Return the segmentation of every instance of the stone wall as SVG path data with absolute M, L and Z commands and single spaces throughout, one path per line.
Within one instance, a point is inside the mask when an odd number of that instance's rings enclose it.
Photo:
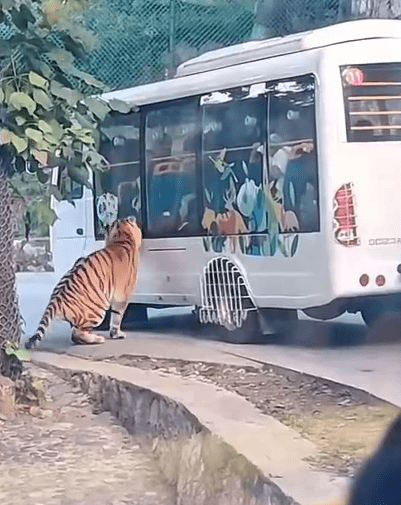
M 177 488 L 177 505 L 296 505 L 294 501 L 283 493 L 278 486 L 262 475 L 260 471 L 243 456 L 237 453 L 233 448 L 211 432 L 183 405 L 150 390 L 98 374 L 61 369 L 50 366 L 45 367 L 79 387 L 91 397 L 97 410 L 110 411 L 128 431 L 146 443 L 150 443 L 164 477 Z

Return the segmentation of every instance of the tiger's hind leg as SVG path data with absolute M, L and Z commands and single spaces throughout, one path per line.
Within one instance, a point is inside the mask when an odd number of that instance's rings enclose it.
M 123 339 L 126 337 L 125 333 L 121 331 L 121 322 L 128 304 L 128 302 L 113 301 L 111 305 L 110 331 L 110 337 L 113 339 Z
M 71 338 L 73 343 L 76 344 L 90 345 L 91 344 L 99 344 L 104 343 L 105 339 L 104 337 L 96 334 L 89 331 L 82 330 L 74 327 L 72 330 L 72 334 Z

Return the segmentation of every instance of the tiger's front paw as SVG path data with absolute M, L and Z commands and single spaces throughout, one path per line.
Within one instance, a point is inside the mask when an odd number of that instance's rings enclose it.
M 115 339 L 125 339 L 126 337 L 125 333 L 120 330 L 121 329 L 114 328 L 110 330 L 110 338 Z

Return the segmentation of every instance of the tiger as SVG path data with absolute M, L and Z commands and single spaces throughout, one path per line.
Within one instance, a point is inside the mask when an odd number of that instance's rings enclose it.
M 71 340 L 75 344 L 99 344 L 105 341 L 103 336 L 92 333 L 93 328 L 99 326 L 104 319 L 107 310 L 111 307 L 110 332 L 110 338 L 125 338 L 125 334 L 120 329 L 122 319 L 128 304 L 129 298 L 137 282 L 142 234 L 140 229 L 133 218 L 117 219 L 110 227 L 106 237 L 105 247 L 77 260 L 69 271 L 63 276 L 55 287 L 35 333 L 25 344 L 26 349 L 32 349 L 41 341 L 53 320 L 63 320 L 68 322 L 72 328 Z

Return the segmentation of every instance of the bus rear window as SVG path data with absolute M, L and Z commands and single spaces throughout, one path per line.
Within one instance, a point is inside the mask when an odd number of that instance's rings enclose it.
M 377 64 L 351 65 L 340 67 L 344 96 L 346 116 L 347 134 L 347 142 L 397 141 L 401 141 L 401 63 L 383 63 Z

